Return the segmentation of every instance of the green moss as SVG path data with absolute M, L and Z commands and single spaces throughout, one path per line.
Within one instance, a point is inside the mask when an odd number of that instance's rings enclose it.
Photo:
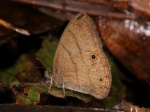
M 8 82 L 17 81 L 17 78 L 16 80 L 15 75 L 19 73 L 20 72 L 25 71 L 23 70 L 28 70 L 29 68 L 28 64 L 26 63 L 28 62 L 24 63 L 27 59 L 27 55 L 22 55 L 12 67 L 5 69 L 0 71 L 0 76 L 1 82 L 5 82 L 3 83 Z
M 22 104 L 32 104 L 32 103 L 29 99 L 24 96 L 20 94 L 18 96 L 17 94 L 17 98 L 21 101 Z
M 34 103 L 38 103 L 40 100 L 40 93 L 37 88 L 33 87 L 30 87 L 29 90 L 28 97 L 30 100 L 30 101 Z

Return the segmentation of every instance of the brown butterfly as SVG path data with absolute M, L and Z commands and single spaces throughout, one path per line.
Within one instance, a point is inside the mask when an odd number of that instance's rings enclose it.
M 57 49 L 55 55 L 53 68 L 53 72 L 52 76 L 54 84 L 58 87 L 63 88 L 63 87 L 71 90 L 91 95 L 99 99 L 104 99 L 108 94 L 110 90 L 112 77 L 111 79 L 111 72 L 109 64 L 107 59 L 102 49 L 102 44 L 99 36 L 96 30 L 95 26 L 93 22 L 87 14 L 83 13 L 79 13 L 72 19 L 64 31 L 62 35 Z

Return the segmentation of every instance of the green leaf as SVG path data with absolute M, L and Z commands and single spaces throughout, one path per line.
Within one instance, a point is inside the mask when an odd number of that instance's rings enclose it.
M 39 90 L 35 87 L 30 87 L 29 90 L 28 97 L 30 100 L 32 102 L 36 104 L 40 101 L 40 94 Z
M 17 95 L 17 97 L 21 102 L 21 104 L 31 104 L 33 103 L 29 100 L 31 99 L 29 99 L 23 95 L 22 94 L 18 94 L 20 95 Z
M 54 40 L 51 42 L 47 41 L 49 40 L 44 40 L 42 44 L 42 48 L 38 51 L 37 51 L 36 55 L 40 60 L 42 62 L 43 66 L 50 68 L 52 68 L 53 64 L 53 61 L 56 49 L 58 44 L 58 40 Z

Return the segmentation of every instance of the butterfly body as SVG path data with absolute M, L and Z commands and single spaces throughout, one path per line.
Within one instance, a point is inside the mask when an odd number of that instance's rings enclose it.
M 87 94 L 89 94 L 99 99 L 103 99 L 107 96 L 110 89 L 111 83 L 111 72 L 109 64 L 105 55 L 102 49 L 102 44 L 97 32 L 94 24 L 90 17 L 84 13 L 80 13 L 72 19 L 64 31 L 61 38 L 57 49 L 55 55 L 53 69 L 53 76 L 52 74 L 53 81 L 55 85 L 62 88 L 63 87 L 72 90 Z

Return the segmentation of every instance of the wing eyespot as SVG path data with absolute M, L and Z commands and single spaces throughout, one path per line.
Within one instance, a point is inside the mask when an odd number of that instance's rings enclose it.
M 102 78 L 99 79 L 101 83 L 103 80 Z
M 93 55 L 91 57 L 93 60 L 97 58 L 95 57 L 97 56 Z

